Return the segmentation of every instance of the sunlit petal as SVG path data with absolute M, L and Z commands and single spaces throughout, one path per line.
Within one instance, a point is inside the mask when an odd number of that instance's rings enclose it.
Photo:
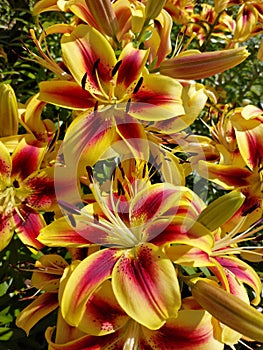
M 51 103 L 62 107 L 76 109 L 76 110 L 80 109 L 81 110 L 90 108 L 94 107 L 95 101 L 93 97 L 88 92 L 84 90 L 75 82 L 70 81 L 55 80 L 49 81 L 40 82 L 39 87 L 40 87 L 39 100 L 44 101 L 47 103 Z
M 138 322 L 150 329 L 157 329 L 161 327 L 169 317 L 176 317 L 181 304 L 179 286 L 175 270 L 172 264 L 163 253 L 161 249 L 149 243 L 141 245 L 130 250 L 121 257 L 114 267 L 112 277 L 112 284 L 114 293 L 120 305 L 127 313 L 131 317 Z
M 58 301 L 56 293 L 47 292 L 37 297 L 32 303 L 31 303 L 25 308 L 22 311 L 19 315 L 16 320 L 16 326 L 22 328 L 28 335 L 31 328 L 40 320 L 58 307 Z
M 46 145 L 40 142 L 33 137 L 29 136 L 21 140 L 21 141 L 16 148 L 12 156 L 13 165 L 12 170 L 12 178 L 18 178 L 23 180 L 30 175 L 35 171 L 39 169 L 44 156 L 46 151 Z
M 39 234 L 41 229 L 46 226 L 45 220 L 44 220 L 43 216 L 34 210 L 26 206 L 22 206 L 24 207 L 19 208 L 19 215 L 15 211 L 14 216 L 14 221 L 16 226 L 15 230 L 18 236 L 23 243 L 35 254 L 39 249 L 43 248 L 43 244 L 42 244 L 36 239 Z
M 65 63 L 71 72 L 77 83 L 82 87 L 82 80 L 84 75 L 87 73 L 85 89 L 92 91 L 95 93 L 100 93 L 100 89 L 98 83 L 94 69 L 95 65 L 98 72 L 99 78 L 102 83 L 107 83 L 112 79 L 111 72 L 116 63 L 116 58 L 113 50 L 110 44 L 102 34 L 90 26 L 86 25 L 79 25 L 70 35 L 66 34 L 62 37 L 62 48 L 63 58 Z
M 144 120 L 155 121 L 169 119 L 169 118 L 185 114 L 181 96 L 182 92 L 182 86 L 177 80 L 160 75 L 147 74 L 143 77 L 144 79 L 142 85 L 137 93 L 133 95 L 132 101 L 129 112 L 133 116 L 139 119 Z
M 79 264 L 70 277 L 67 283 L 62 297 L 61 306 L 62 314 L 69 324 L 76 326 L 79 324 L 85 311 L 86 303 L 93 292 L 106 280 L 110 277 L 112 269 L 122 252 L 114 249 L 104 249 L 89 256 Z

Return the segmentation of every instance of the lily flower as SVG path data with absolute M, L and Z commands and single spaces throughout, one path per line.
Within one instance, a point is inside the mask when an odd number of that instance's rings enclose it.
M 111 46 L 104 36 L 92 27 L 85 25 L 80 25 L 70 34 L 65 34 L 62 38 L 62 46 L 63 60 L 65 65 L 71 73 L 74 79 L 70 81 L 60 80 L 41 82 L 39 99 L 46 102 L 55 104 L 64 107 L 82 110 L 92 108 L 98 104 L 104 106 L 117 106 L 123 102 L 130 115 L 139 119 L 144 120 L 168 119 L 178 115 L 184 114 L 184 110 L 181 99 L 181 94 L 182 86 L 175 80 L 164 76 L 145 73 L 145 65 L 148 55 L 148 51 L 135 49 L 131 43 L 125 46 L 117 60 L 114 52 Z
M 244 200 L 244 196 L 238 192 L 232 191 L 216 200 L 206 207 L 198 217 L 197 222 L 201 223 L 205 227 L 214 233 L 214 245 L 208 254 L 203 250 L 198 247 L 191 247 L 186 244 L 184 247 L 170 246 L 166 247 L 166 253 L 173 262 L 182 265 L 198 267 L 205 266 L 212 272 L 221 283 L 224 289 L 233 294 L 239 296 L 243 300 L 247 300 L 247 294 L 242 283 L 249 285 L 255 291 L 255 296 L 251 303 L 256 305 L 259 303 L 262 286 L 259 277 L 253 268 L 234 255 L 239 254 L 248 248 L 236 245 L 247 239 L 254 232 L 246 231 L 238 235 L 235 230 L 229 233 L 225 233 L 223 229 L 219 228 L 241 207 Z
M 181 304 L 179 288 L 176 273 L 172 263 L 163 252 L 162 246 L 174 243 L 197 246 L 206 251 L 210 251 L 213 241 L 210 231 L 194 220 L 204 205 L 197 195 L 187 188 L 174 186 L 167 183 L 162 184 L 148 185 L 137 192 L 133 190 L 127 191 L 119 181 L 118 193 L 111 193 L 104 198 L 101 194 L 93 178 L 91 186 L 96 202 L 85 207 L 81 211 L 73 208 L 68 204 L 62 204 L 69 212 L 69 217 L 73 225 L 72 227 L 65 216 L 60 218 L 41 231 L 38 240 L 43 243 L 50 246 L 81 247 L 97 244 L 106 247 L 83 260 L 74 272 L 65 288 L 61 305 L 62 314 L 68 323 L 74 326 L 78 326 L 81 320 L 85 303 L 102 282 L 111 277 L 114 293 L 119 304 L 128 315 L 141 324 L 151 329 L 159 329 L 169 317 L 176 317 Z M 73 291 L 72 285 L 77 286 Z M 100 266 L 99 271 L 95 266 Z
M 236 145 L 240 154 L 242 162 L 238 161 L 237 165 L 208 163 L 201 160 L 198 167 L 198 173 L 202 176 L 214 182 L 227 190 L 231 190 L 236 189 L 242 192 L 246 197 L 244 204 L 231 220 L 229 228 L 236 226 L 239 220 L 246 217 L 246 220 L 243 220 L 243 225 L 240 229 L 245 229 L 255 222 L 261 217 L 262 211 L 262 170 L 261 163 L 263 155 L 263 151 L 261 139 L 262 129 L 262 110 L 254 106 L 249 105 L 242 108 L 237 108 L 230 116 L 229 121 L 231 124 L 232 134 L 235 140 Z
M 36 239 L 41 228 L 45 227 L 45 222 L 43 216 L 38 212 L 41 210 L 52 211 L 56 203 L 53 181 L 52 168 L 47 168 L 41 169 L 41 164 L 46 151 L 46 145 L 29 136 L 21 140 L 11 156 L 5 146 L 0 141 L 0 158 L 1 162 L 0 173 L 0 209 L 1 213 L 0 226 L 0 233 L 1 237 L 0 250 L 4 249 L 9 243 L 15 230 L 22 242 L 34 251 L 42 248 L 44 246 Z
M 81 348 L 90 349 L 95 347 L 98 349 L 109 349 L 113 346 L 117 349 L 129 349 L 134 350 L 139 348 L 143 349 L 154 348 L 168 349 L 179 347 L 183 350 L 209 350 L 212 348 L 216 350 L 222 350 L 224 345 L 217 340 L 214 336 L 214 326 L 211 316 L 205 311 L 191 298 L 187 298 L 183 300 L 182 307 L 179 311 L 176 319 L 170 319 L 159 330 L 151 330 L 139 324 L 133 320 L 121 310 L 114 295 L 110 281 L 106 280 L 87 302 L 85 312 L 83 316 L 83 327 L 85 324 L 85 329 L 94 330 L 94 324 L 100 331 L 99 336 L 95 334 L 90 334 L 78 328 L 70 326 L 59 312 L 58 318 L 55 341 L 51 340 L 54 333 L 54 327 L 49 327 L 46 332 L 46 338 L 49 344 L 50 350 L 58 350 L 63 349 L 77 350 Z

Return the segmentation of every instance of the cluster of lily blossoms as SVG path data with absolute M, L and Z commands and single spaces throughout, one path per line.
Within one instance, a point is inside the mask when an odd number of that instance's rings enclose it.
M 40 54 L 31 52 L 32 58 L 54 73 L 54 78 L 40 83 L 39 92 L 22 107 L 18 107 L 12 87 L 0 85 L 2 115 L 0 130 L 0 167 L 1 251 L 7 246 L 15 233 L 32 253 L 40 253 L 47 247 L 66 247 L 68 256 L 42 253 L 32 270 L 31 286 L 38 290 L 30 304 L 18 315 L 16 324 L 28 334 L 35 324 L 50 313 L 57 313 L 57 324 L 47 328 L 45 335 L 49 350 L 119 349 L 132 350 L 141 349 L 220 350 L 244 340 L 263 342 L 263 316 L 256 307 L 260 301 L 262 286 L 259 276 L 249 263 L 262 261 L 263 250 L 255 244 L 248 246 L 245 242 L 256 238 L 262 227 L 262 207 L 263 111 L 253 105 L 238 107 L 218 104 L 216 90 L 195 81 L 221 73 L 241 63 L 250 55 L 242 43 L 250 37 L 259 33 L 263 20 L 263 1 L 215 1 L 215 6 L 204 4 L 197 14 L 194 2 L 181 0 L 115 0 L 39 0 L 34 7 L 35 16 L 48 11 L 60 11 L 69 14 L 69 23 L 59 23 L 46 28 L 39 37 L 31 29 L 31 36 Z M 47 103 L 72 110 L 71 121 L 63 132 L 60 122 L 42 118 Z M 209 136 L 188 131 L 208 105 L 212 122 L 204 121 Z M 61 59 L 52 58 L 47 47 L 48 36 L 61 35 Z M 207 183 L 213 183 L 226 190 L 223 195 L 207 204 Z M 207 40 L 219 36 L 225 43 L 225 50 L 206 51 Z M 187 179 L 192 175 L 204 179 L 202 192 L 194 182 L 191 188 Z M 236 18 L 229 16 L 226 9 L 239 5 Z M 173 24 L 179 27 L 177 43 L 172 42 Z M 200 50 L 189 48 L 194 41 L 199 42 Z M 49 211 L 54 218 L 47 223 L 45 215 Z M 24 133 L 19 133 L 19 124 L 23 126 Z M 189 39 L 184 46 L 181 37 Z M 262 47 L 257 57 L 262 60 Z

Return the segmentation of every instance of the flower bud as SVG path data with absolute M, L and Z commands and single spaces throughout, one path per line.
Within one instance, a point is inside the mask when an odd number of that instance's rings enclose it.
M 112 5 L 110 0 L 85 0 L 86 4 L 92 15 L 96 21 L 98 26 L 99 27 L 101 32 L 111 37 L 115 37 L 118 29 L 118 24 L 117 19 L 113 10 Z
M 186 79 L 188 80 L 195 79 L 193 80 L 206 78 L 223 72 L 239 64 L 247 58 L 249 54 L 245 47 L 237 47 L 239 48 L 232 49 L 209 52 L 204 52 L 202 53 L 197 50 L 192 50 L 186 51 L 173 58 L 167 60 L 162 62 L 160 66 L 160 74 L 167 75 L 176 79 Z
M 8 84 L 1 84 L 0 87 L 0 137 L 6 137 L 16 135 L 18 132 L 18 107 L 16 98 L 13 88 Z
M 160 13 L 166 1 L 167 0 L 148 0 L 146 4 L 145 11 L 145 15 L 146 19 L 153 19 L 157 17 Z
M 198 280 L 192 287 L 192 295 L 200 305 L 219 321 L 245 336 L 256 341 L 263 342 L 263 315 L 254 308 L 239 298 L 227 292 L 221 288 L 213 284 Z
M 201 213 L 197 219 L 197 221 L 206 227 L 211 231 L 213 231 L 222 225 L 235 214 L 235 213 L 241 206 L 245 200 L 245 196 L 241 192 L 237 191 L 233 191 L 222 196 L 215 200 L 204 209 Z

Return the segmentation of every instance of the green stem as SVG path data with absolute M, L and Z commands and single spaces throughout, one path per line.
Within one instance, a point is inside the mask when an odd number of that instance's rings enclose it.
M 203 44 L 201 45 L 200 50 L 202 52 L 204 52 L 209 42 L 212 35 L 214 29 L 217 24 L 218 24 L 219 20 L 220 17 L 223 12 L 224 11 L 222 11 L 218 13 L 216 18 L 214 22 L 210 27 L 209 31 Z

